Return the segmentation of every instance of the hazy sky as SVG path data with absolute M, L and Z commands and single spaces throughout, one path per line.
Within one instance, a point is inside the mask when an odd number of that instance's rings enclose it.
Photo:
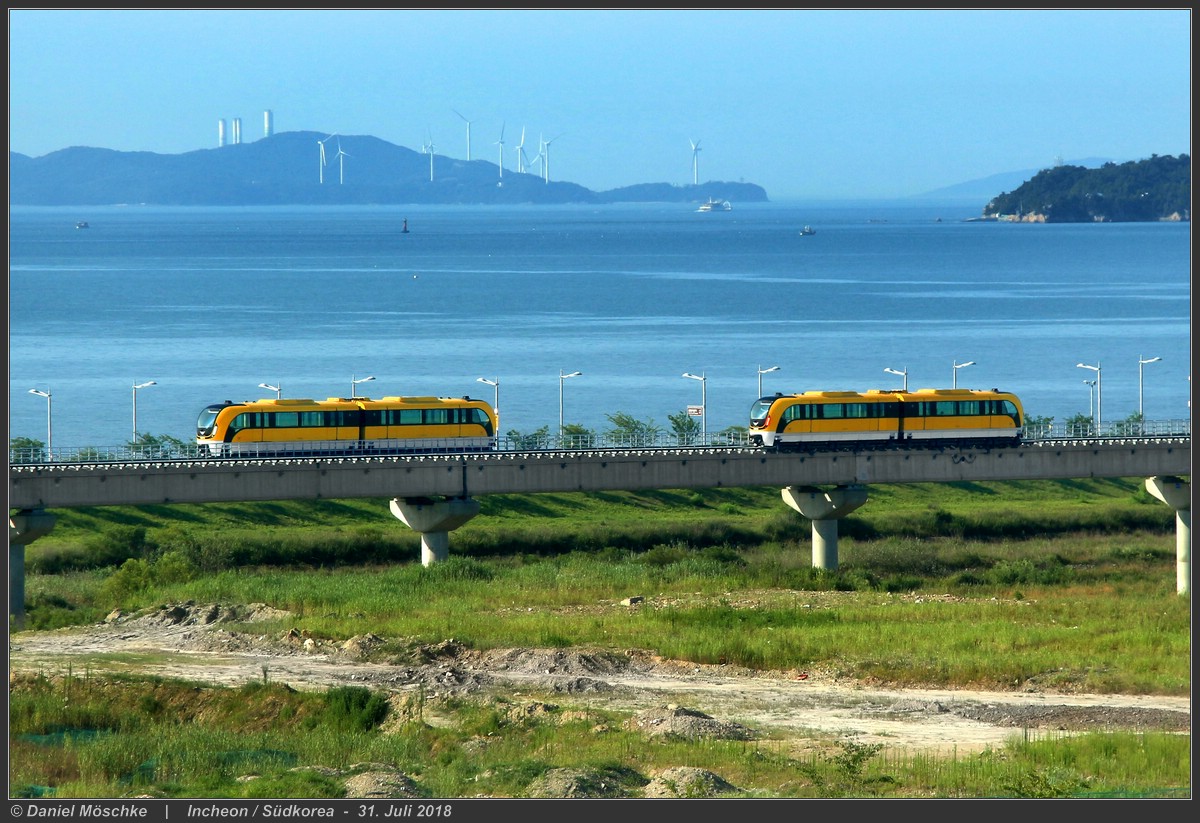
M 551 140 L 551 177 L 599 190 L 646 182 L 691 183 L 694 140 L 699 142 L 698 179 L 760 183 L 772 199 L 904 197 L 1002 172 L 1046 168 L 1056 161 L 1099 157 L 1122 161 L 1190 152 L 1191 10 L 577 10 L 10 10 L 10 150 L 37 157 L 72 145 L 172 154 L 217 147 L 217 120 L 241 117 L 243 143 L 263 137 L 263 111 L 273 111 L 276 132 L 304 130 L 372 136 L 417 150 L 431 137 L 437 153 L 465 159 L 469 117 L 471 158 L 498 161 L 502 127 L 506 169 L 513 169 L 523 127 L 527 156 L 535 157 L 539 138 Z

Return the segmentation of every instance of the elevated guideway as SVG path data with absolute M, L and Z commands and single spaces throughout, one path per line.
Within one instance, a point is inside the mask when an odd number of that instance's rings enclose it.
M 99 506 L 307 499 L 386 498 L 393 514 L 422 535 L 422 563 L 429 564 L 448 557 L 448 533 L 479 513 L 475 498 L 484 495 L 761 486 L 780 486 L 784 502 L 813 521 L 813 566 L 837 569 L 837 520 L 867 502 L 867 486 L 874 484 L 1145 477 L 1149 491 L 1177 512 L 1178 590 L 1186 592 L 1190 575 L 1190 482 L 1190 436 L 1044 440 L 1008 448 L 905 448 L 787 454 L 737 447 L 508 451 L 484 453 L 289 458 L 179 459 L 10 465 L 10 570 L 23 569 L 23 547 L 54 526 L 47 509 Z M 10 592 L 20 588 L 10 579 Z M 21 551 L 21 563 L 12 562 Z
M 147 460 L 115 462 L 43 463 L 10 466 L 10 509 L 24 510 L 92 506 L 343 498 L 418 498 L 620 490 L 705 488 L 774 485 L 840 486 L 897 483 L 1022 480 L 1182 475 L 1190 474 L 1190 437 L 1042 442 L 1010 448 L 887 449 L 790 454 L 735 447 L 578 450 L 341 457 Z

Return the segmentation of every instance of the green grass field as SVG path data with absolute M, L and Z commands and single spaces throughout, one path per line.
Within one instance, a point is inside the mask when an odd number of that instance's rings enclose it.
M 812 569 L 810 525 L 770 488 L 485 497 L 481 515 L 450 535 L 450 561 L 423 568 L 418 536 L 389 514 L 386 499 L 57 511 L 58 527 L 27 550 L 27 627 L 43 629 L 96 622 L 114 608 L 134 610 L 171 602 L 266 603 L 292 613 L 285 625 L 324 639 L 364 634 L 435 644 L 449 637 L 474 648 L 541 647 L 642 648 L 670 658 L 772 669 L 815 667 L 885 685 L 1007 689 L 1035 682 L 1040 688 L 1135 694 L 1190 695 L 1190 597 L 1176 592 L 1174 513 L 1131 480 L 870 487 L 870 502 L 839 523 L 839 569 Z M 117 731 L 82 745 L 13 744 L 12 783 L 77 796 L 119 796 L 135 785 L 169 796 L 337 796 L 333 784 L 287 771 L 293 763 L 384 761 L 426 774 L 430 797 L 518 796 L 534 777 L 564 763 L 645 771 L 654 763 L 702 761 L 737 785 L 773 786 L 771 797 L 1178 796 L 1190 786 L 1189 735 L 1089 733 L 1066 740 L 1032 740 L 983 756 L 945 762 L 819 741 L 804 761 L 757 744 L 710 741 L 650 752 L 627 734 L 595 735 L 582 725 L 505 723 L 502 708 L 462 704 L 450 729 L 415 723 L 384 736 L 376 725 L 334 733 L 322 695 L 282 695 L 271 686 L 205 690 L 206 699 L 264 717 L 181 724 L 177 712 L 129 696 L 147 688 L 42 680 L 14 693 L 10 714 L 14 735 L 50 735 L 59 727 Z M 255 787 L 233 781 L 241 766 L 213 770 L 214 758 L 231 750 L 276 752 L 258 768 L 272 777 Z M 599 606 L 634 594 L 674 604 L 617 618 Z M 84 686 L 101 692 L 81 718 L 66 715 L 60 693 L 89 694 Z M 464 743 L 483 729 L 499 740 L 484 756 Z M 184 685 L 154 682 L 163 706 Z M 152 760 L 158 765 L 140 778 L 135 766 Z M 187 764 L 168 754 L 199 751 Z

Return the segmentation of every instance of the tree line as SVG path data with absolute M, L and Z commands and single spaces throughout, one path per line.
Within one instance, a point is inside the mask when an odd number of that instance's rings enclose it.
M 1001 193 L 983 209 L 984 217 L 1039 215 L 1046 222 L 1062 223 L 1079 222 L 1127 222 L 1173 220 L 1190 221 L 1190 155 L 1182 154 L 1176 157 L 1152 155 L 1149 159 L 1118 164 L 1109 162 L 1096 169 L 1070 165 L 1062 165 L 1042 171 L 1010 193 Z

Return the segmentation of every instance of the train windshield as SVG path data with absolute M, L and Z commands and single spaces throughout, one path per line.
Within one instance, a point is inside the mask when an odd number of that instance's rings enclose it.
M 200 414 L 197 421 L 197 435 L 203 437 L 212 435 L 217 416 L 224 406 L 211 406 L 204 409 Z
M 755 402 L 752 406 L 750 412 L 751 423 L 760 422 L 766 419 L 769 413 L 774 398 L 764 398 Z

